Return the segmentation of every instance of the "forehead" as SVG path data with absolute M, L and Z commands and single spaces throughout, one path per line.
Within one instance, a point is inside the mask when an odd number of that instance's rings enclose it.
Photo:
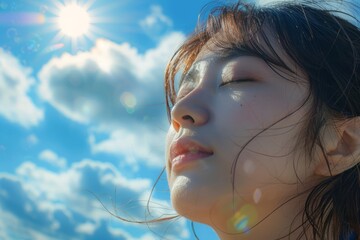
M 299 76 L 302 79 L 308 79 L 306 72 L 302 70 L 300 66 L 296 64 L 294 60 L 286 53 L 282 46 L 277 34 L 276 34 L 267 27 L 262 27 L 264 28 L 251 38 L 245 42 L 229 42 L 223 39 L 227 39 L 223 32 L 219 32 L 208 40 L 206 44 L 201 49 L 192 65 L 193 66 L 200 62 L 205 61 L 209 63 L 220 62 L 225 62 L 237 57 L 244 56 L 249 56 L 256 57 L 266 62 L 268 66 L 277 72 L 291 76 L 295 75 L 298 80 Z

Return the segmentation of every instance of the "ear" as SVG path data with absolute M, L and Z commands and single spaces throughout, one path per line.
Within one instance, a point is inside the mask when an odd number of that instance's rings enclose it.
M 349 169 L 354 166 L 360 162 L 360 117 L 356 117 L 348 119 L 334 122 L 328 125 L 324 128 L 322 140 L 324 157 L 321 158 L 315 169 L 315 174 L 322 176 L 333 176 L 341 173 Z

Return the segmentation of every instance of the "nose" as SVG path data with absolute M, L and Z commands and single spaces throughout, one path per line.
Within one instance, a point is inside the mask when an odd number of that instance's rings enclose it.
M 177 132 L 182 128 L 190 128 L 195 126 L 199 126 L 203 125 L 207 123 L 209 119 L 209 110 L 207 107 L 205 97 L 195 93 L 189 93 L 189 94 L 177 102 L 173 107 L 171 113 L 171 122 L 176 132 Z

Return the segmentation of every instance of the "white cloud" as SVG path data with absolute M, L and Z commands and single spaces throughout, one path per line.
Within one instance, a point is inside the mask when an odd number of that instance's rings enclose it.
M 147 34 L 151 37 L 155 39 L 159 39 L 158 38 L 163 36 L 167 33 L 169 32 L 173 25 L 172 21 L 168 16 L 164 15 L 163 11 L 161 7 L 162 6 L 154 5 L 152 6 L 151 7 L 151 12 L 150 14 L 140 21 L 140 25 Z
M 16 176 L 0 174 L 0 181 L 1 191 L 0 206 L 3 222 L 0 226 L 0 230 L 5 229 L 4 239 L 9 239 L 13 232 L 21 231 L 36 239 L 104 239 L 110 240 L 114 239 L 141 239 L 149 230 L 146 225 L 137 225 L 126 223 L 116 219 L 110 222 L 111 215 L 103 208 L 102 203 L 112 212 L 131 219 L 144 220 L 147 196 L 151 187 L 151 180 L 142 178 L 132 179 L 124 177 L 112 164 L 98 162 L 87 159 L 71 165 L 67 170 L 60 172 L 53 172 L 37 166 L 30 162 L 23 163 L 16 171 Z M 168 222 L 150 227 L 158 234 L 164 235 L 164 239 L 174 239 L 178 236 L 188 236 L 185 220 L 181 219 L 176 222 Z M 153 198 L 154 205 L 152 213 L 156 216 L 166 213 L 172 213 L 169 202 Z M 124 229 L 137 229 L 139 236 L 133 236 Z M 161 213 L 156 204 L 160 204 L 162 209 Z M 153 239 L 157 239 L 154 234 Z
M 31 99 L 27 94 L 31 87 L 35 81 L 31 76 L 31 69 L 23 66 L 20 64 L 19 60 L 10 53 L 0 48 L 0 93 L 0 103 L 1 101 L 0 113 L 4 118 L 11 122 L 17 123 L 26 128 L 37 125 L 43 118 L 43 111 L 35 105 Z
M 41 96 L 58 110 L 66 116 L 75 121 L 92 124 L 110 129 L 120 125 L 135 126 L 150 122 L 157 124 L 165 119 L 165 109 L 163 87 L 163 73 L 167 62 L 175 50 L 185 38 L 182 33 L 173 33 L 163 38 L 157 47 L 149 50 L 143 54 L 139 54 L 137 49 L 126 43 L 119 45 L 104 39 L 97 41 L 95 47 L 88 52 L 83 52 L 73 56 L 68 54 L 50 60 L 39 72 L 40 85 L 39 90 Z
M 26 240 L 34 239 L 39 240 L 55 240 L 57 239 L 53 237 L 37 231 L 37 230 L 32 228 L 28 225 L 24 225 L 24 221 L 22 219 L 11 213 L 9 213 L 8 209 L 4 209 L 0 206 L 1 217 L 0 226 L 0 239 L 3 240 L 15 240 L 19 239 Z
M 41 151 L 40 153 L 38 157 L 39 157 L 39 159 L 49 163 L 50 164 L 60 168 L 65 168 L 67 164 L 67 162 L 65 158 L 60 157 L 54 152 L 48 149 Z
M 160 167 L 164 166 L 164 147 L 165 131 L 159 130 L 155 131 L 154 128 L 151 132 L 146 128 L 131 131 L 124 129 L 113 131 L 108 139 L 100 141 L 97 141 L 95 136 L 93 133 L 89 138 L 89 143 L 93 153 L 106 153 L 123 156 L 127 164 L 133 166 L 136 171 L 138 164 L 142 163 L 148 166 L 155 167 Z
M 81 224 L 76 227 L 76 231 L 79 233 L 81 233 L 89 235 L 93 234 L 96 229 L 96 227 L 97 227 L 95 223 L 90 222 L 86 222 Z
M 168 17 L 164 15 L 162 10 L 161 6 L 155 5 L 153 6 L 151 6 L 151 14 L 149 15 L 144 19 L 140 21 L 140 24 L 145 27 L 152 27 L 157 24 L 161 23 L 166 25 L 168 26 L 172 26 L 172 20 Z

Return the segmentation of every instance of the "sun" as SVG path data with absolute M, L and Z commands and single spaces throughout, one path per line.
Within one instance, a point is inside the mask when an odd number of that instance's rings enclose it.
M 95 4 L 96 0 L 51 0 L 49 5 L 46 9 L 47 19 L 49 23 L 48 28 L 49 32 L 55 32 L 54 36 L 49 43 L 50 46 L 44 52 L 49 53 L 62 49 L 62 51 L 68 51 L 74 54 L 80 51 L 87 51 L 94 43 L 98 38 L 117 38 L 112 33 L 104 30 L 108 28 L 99 27 L 105 24 L 112 24 L 116 22 L 115 17 L 112 17 L 111 12 L 113 8 L 117 6 L 118 3 L 123 1 L 113 1 L 117 3 L 112 5 L 113 0 L 105 4 Z
M 58 26 L 62 33 L 67 36 L 73 38 L 77 38 L 87 34 L 89 30 L 91 21 L 90 20 L 90 16 L 88 12 L 87 13 L 87 9 L 74 3 L 67 5 L 64 6 L 60 9 L 57 21 Z

